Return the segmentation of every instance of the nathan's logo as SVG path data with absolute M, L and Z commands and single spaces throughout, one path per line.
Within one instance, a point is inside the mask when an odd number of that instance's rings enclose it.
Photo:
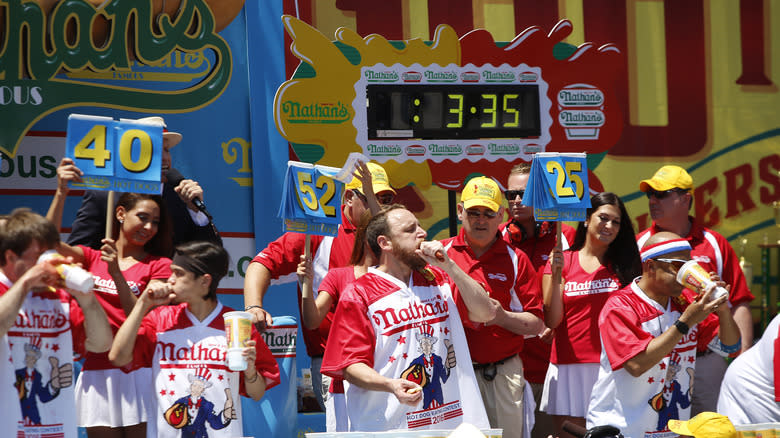
M 453 71 L 425 71 L 424 76 L 428 82 L 453 82 L 457 81 L 458 77 L 457 73 Z
M 505 144 L 489 143 L 487 147 L 491 155 L 517 155 L 520 151 L 520 145 L 516 144 Z
M 420 82 L 422 78 L 422 74 L 420 72 L 410 71 L 408 72 L 404 72 L 402 75 L 402 80 L 405 82 Z
M 537 153 L 542 151 L 542 147 L 540 145 L 536 144 L 528 144 L 524 146 L 523 147 L 523 152 L 526 154 L 532 154 Z
M 598 139 L 600 132 L 600 128 L 604 125 L 605 119 L 604 113 L 599 110 L 593 110 L 563 109 L 559 114 L 558 121 L 564 129 L 567 139 L 573 140 L 584 139 Z
M 584 84 L 582 85 L 571 85 L 559 91 L 557 96 L 558 104 L 562 107 L 599 107 L 603 105 L 604 101 L 604 93 L 600 90 Z
M 509 71 L 492 71 L 486 70 L 482 72 L 483 79 L 487 82 L 512 82 L 515 80 L 515 76 L 513 72 Z
M 559 115 L 559 121 L 563 127 L 599 127 L 603 125 L 605 118 L 603 113 L 598 110 L 563 110 Z
M 402 150 L 401 146 L 395 145 L 386 145 L 368 144 L 366 147 L 367 151 L 370 156 L 397 156 L 401 154 Z
M 345 122 L 351 118 L 350 112 L 347 106 L 340 102 L 332 103 L 323 103 L 317 102 L 305 104 L 293 101 L 284 101 L 281 106 L 282 112 L 286 117 L 285 122 L 295 124 L 339 124 Z
M 364 75 L 368 82 L 394 82 L 398 81 L 399 77 L 398 73 L 394 71 L 383 71 L 365 70 Z
M 532 72 L 528 71 L 530 72 L 522 72 L 518 74 L 518 80 L 521 82 L 535 82 L 538 80 L 538 76 L 536 73 Z
M 283 325 L 279 326 L 273 326 L 266 329 L 262 334 L 264 341 L 275 358 L 288 357 L 295 357 L 296 352 L 297 334 L 297 326 L 293 325 Z
M 183 0 L 176 15 L 155 17 L 150 0 L 114 0 L 105 2 L 98 8 L 84 0 L 60 0 L 47 17 L 36 1 L 8 0 L 2 3 L 5 14 L 0 67 L 0 120 L 11 121 L 0 125 L 0 150 L 14 156 L 22 138 L 37 120 L 57 110 L 77 106 L 98 106 L 128 110 L 158 112 L 186 112 L 206 105 L 220 96 L 229 83 L 233 71 L 229 46 L 216 32 L 214 15 L 204 0 Z M 204 68 L 195 75 L 204 79 L 190 81 L 178 89 L 160 91 L 153 89 L 101 83 L 100 79 L 121 80 L 147 78 L 153 71 L 136 72 L 130 69 L 139 62 L 146 66 L 175 68 L 181 61 Z M 97 23 L 101 20 L 106 21 L 109 32 L 101 32 Z M 131 49 L 127 41 L 134 41 Z
M 479 72 L 475 72 L 471 71 L 473 72 L 465 72 L 461 73 L 461 81 L 464 82 L 479 82 L 480 78 Z
M 441 155 L 450 156 L 459 155 L 463 152 L 463 148 L 459 145 L 449 145 L 429 144 L 428 149 L 433 156 L 443 156 Z
M 483 145 L 476 144 L 472 145 L 471 145 L 466 148 L 466 154 L 469 155 L 484 155 L 485 151 L 485 147 Z
M 187 347 L 177 347 L 176 344 L 157 341 L 156 349 L 159 354 L 161 363 L 165 362 L 184 361 L 209 361 L 222 362 L 226 360 L 226 350 L 225 346 L 213 345 L 206 345 L 202 343 L 198 343 Z
M 424 147 L 420 145 L 411 145 L 406 147 L 406 154 L 409 156 L 421 156 L 425 155 L 425 151 L 426 151 Z
M 425 319 L 431 323 L 436 322 L 436 319 L 443 320 L 448 316 L 448 306 L 447 301 L 438 297 L 426 302 L 410 302 L 407 307 L 401 308 L 393 308 L 379 309 L 373 312 L 371 316 L 374 323 L 379 327 L 379 331 L 386 335 L 406 326 L 411 323 Z
M 57 308 L 47 310 L 23 312 L 18 313 L 14 324 L 13 329 L 17 330 L 42 329 L 60 329 L 66 327 L 69 320 L 62 310 Z

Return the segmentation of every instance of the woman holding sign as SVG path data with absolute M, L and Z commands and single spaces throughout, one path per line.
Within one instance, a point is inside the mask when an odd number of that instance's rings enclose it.
M 595 195 L 591 198 L 591 207 L 586 210 L 586 220 L 578 225 L 573 245 L 568 251 L 553 250 L 542 279 L 545 317 L 546 326 L 556 329 L 552 352 L 543 390 L 541 409 L 552 415 L 557 437 L 569 436 L 562 429 L 563 423 L 568 420 L 584 427 L 591 391 L 598 375 L 601 347 L 598 326 L 598 316 L 609 294 L 625 286 L 641 273 L 641 264 L 632 223 L 622 202 L 616 194 L 606 192 Z M 554 282 L 552 272 L 561 268 L 562 278 L 560 283 Z
M 137 298 L 149 285 L 166 281 L 171 274 L 169 258 L 162 256 L 171 252 L 171 225 L 161 196 L 135 193 L 124 193 L 120 197 L 113 215 L 113 236 L 106 238 L 100 251 L 83 246 L 71 246 L 61 242 L 58 251 L 61 255 L 70 256 L 93 274 L 95 282 L 94 293 L 105 310 L 114 335 L 134 306 Z M 109 361 L 107 353 L 88 353 L 76 385 L 76 406 L 78 426 L 87 428 L 88 437 L 146 437 L 147 406 L 151 397 L 151 373 L 150 368 L 116 367 Z M 70 159 L 64 158 L 58 168 L 58 188 L 47 216 L 59 228 L 69 180 L 79 180 L 81 174 Z

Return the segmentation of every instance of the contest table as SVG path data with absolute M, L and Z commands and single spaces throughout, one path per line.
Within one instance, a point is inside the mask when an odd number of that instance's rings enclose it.
M 398 438 L 447 438 L 454 430 L 421 430 L 417 431 L 403 430 L 396 431 L 378 432 L 336 432 L 314 433 L 306 433 L 306 438 Z M 484 429 L 480 431 L 488 438 L 501 438 L 503 434 L 503 429 Z
M 774 313 L 770 311 L 769 303 L 771 292 L 771 273 L 770 269 L 771 261 L 771 253 L 775 250 L 778 266 L 778 276 L 780 276 L 780 241 L 773 243 L 769 243 L 757 244 L 761 251 L 761 283 L 762 287 L 761 306 L 761 320 L 762 328 L 765 328 L 773 317 Z M 777 302 L 773 305 L 775 312 L 777 309 Z

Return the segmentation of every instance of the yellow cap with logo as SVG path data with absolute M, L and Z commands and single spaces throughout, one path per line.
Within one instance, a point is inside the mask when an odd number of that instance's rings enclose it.
M 390 186 L 388 176 L 384 168 L 378 164 L 369 162 L 367 165 L 372 177 L 372 183 L 375 195 L 382 192 L 389 191 L 393 193 L 396 193 L 394 189 Z M 362 183 L 358 178 L 355 177 L 345 186 L 346 190 L 351 190 L 356 189 L 363 193 Z
M 677 188 L 687 190 L 693 189 L 693 180 L 686 170 L 681 167 L 673 165 L 667 165 L 660 168 L 650 179 L 642 180 L 639 187 L 640 191 L 646 192 L 652 189 L 656 191 L 664 191 Z
M 472 208 L 478 206 L 483 206 L 495 212 L 499 210 L 503 199 L 501 190 L 498 185 L 493 179 L 482 176 L 473 178 L 467 182 L 461 194 L 461 201 L 466 209 Z

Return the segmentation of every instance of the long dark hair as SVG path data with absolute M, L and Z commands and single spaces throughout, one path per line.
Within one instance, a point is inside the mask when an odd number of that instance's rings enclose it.
M 127 213 L 134 208 L 139 201 L 150 200 L 156 203 L 160 211 L 160 221 L 158 227 L 157 233 L 144 245 L 144 249 L 147 253 L 158 256 L 170 257 L 173 253 L 172 230 L 171 220 L 168 213 L 166 205 L 161 196 L 155 195 L 128 192 L 122 194 L 119 198 L 116 207 L 122 206 Z M 114 231 L 113 239 L 118 239 L 120 228 L 118 220 L 115 213 L 114 218 Z
M 365 249 L 366 245 L 366 229 L 369 222 L 372 217 L 371 210 L 365 210 L 359 219 L 355 234 L 355 239 L 349 263 L 351 265 L 357 265 L 362 263 L 366 253 Z
M 613 205 L 619 209 L 621 218 L 620 227 L 616 237 L 609 246 L 605 254 L 607 265 L 616 275 L 622 288 L 642 273 L 642 266 L 633 226 L 624 204 L 618 196 L 610 192 L 602 192 L 591 197 L 591 207 L 587 209 L 586 215 L 589 220 L 591 215 L 603 205 Z M 584 225 L 584 222 L 580 222 L 577 228 L 575 238 L 570 250 L 577 251 L 582 249 L 586 241 L 587 229 Z

